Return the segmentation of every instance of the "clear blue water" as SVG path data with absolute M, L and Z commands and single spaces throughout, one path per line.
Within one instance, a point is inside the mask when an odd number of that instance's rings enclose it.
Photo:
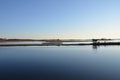
M 120 46 L 103 46 L 96 48 L 92 48 L 92 46 L 66 46 L 68 47 L 62 46 L 58 46 L 60 47 L 54 46 L 50 46 L 46 47 L 42 46 L 43 47 L 0 47 L 0 80 L 120 80 Z

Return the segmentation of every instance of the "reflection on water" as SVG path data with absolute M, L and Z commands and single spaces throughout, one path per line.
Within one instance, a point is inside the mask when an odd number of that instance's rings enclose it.
M 96 50 L 100 48 L 101 47 L 112 47 L 110 46 L 115 47 L 120 47 L 120 45 L 91 45 L 94 50 Z
M 43 46 L 39 47 L 0 47 L 0 80 L 120 80 L 120 61 L 120 47 L 118 46 L 105 46 L 107 47 L 102 46 L 97 49 L 96 46 L 94 46 L 97 51 L 93 50 L 91 46 L 71 46 L 67 47 L 63 46 L 52 46 L 44 47 L 46 46 Z
M 19 41 L 15 42 L 16 41 L 12 42 L 0 42 L 0 44 L 41 44 L 43 42 L 37 41 Z

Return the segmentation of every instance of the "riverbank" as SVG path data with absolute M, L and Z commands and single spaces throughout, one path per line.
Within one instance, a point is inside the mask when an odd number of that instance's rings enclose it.
M 86 43 L 72 44 L 49 44 L 51 43 L 47 44 L 48 43 L 44 44 L 0 44 L 0 46 L 78 46 L 91 45 L 95 46 L 106 45 L 104 46 L 109 45 L 120 45 L 120 42 L 108 42 L 104 43 Z

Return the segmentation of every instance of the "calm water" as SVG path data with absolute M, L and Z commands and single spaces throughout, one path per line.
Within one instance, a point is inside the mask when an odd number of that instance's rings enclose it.
M 41 44 L 43 42 L 37 41 L 28 41 L 30 42 L 25 41 L 21 42 L 22 41 L 18 42 L 19 41 L 15 42 L 0 42 L 0 44 Z
M 120 80 L 120 46 L 110 46 L 104 47 L 104 46 L 96 48 L 92 48 L 92 46 L 70 46 L 66 47 L 62 46 L 58 47 L 45 47 L 41 46 L 43 47 L 0 47 L 0 80 Z

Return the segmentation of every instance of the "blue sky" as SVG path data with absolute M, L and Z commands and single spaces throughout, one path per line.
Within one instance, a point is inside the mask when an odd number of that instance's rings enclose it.
M 0 37 L 13 38 L 35 38 L 39 39 L 46 38 L 44 39 L 51 38 L 83 38 L 120 38 L 120 12 L 120 0 L 0 0 Z

